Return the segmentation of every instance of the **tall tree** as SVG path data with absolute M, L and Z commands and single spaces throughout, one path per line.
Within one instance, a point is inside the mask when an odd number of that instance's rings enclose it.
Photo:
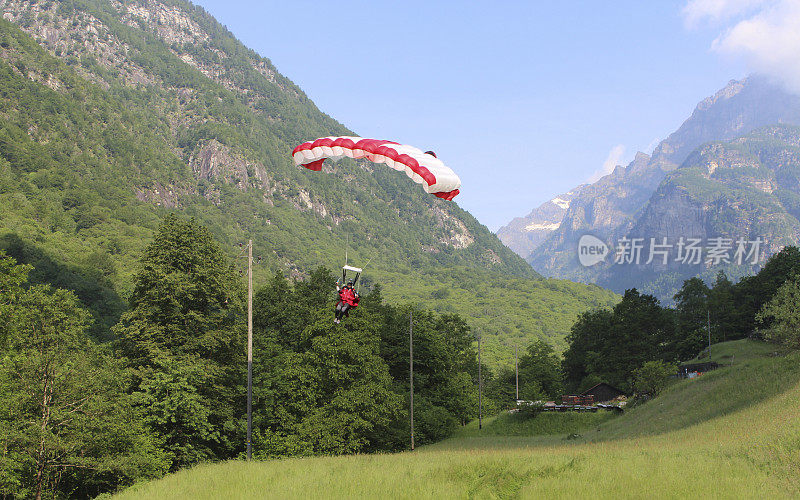
M 244 361 L 243 306 L 243 286 L 225 255 L 208 230 L 194 221 L 168 215 L 161 224 L 153 242 L 147 247 L 134 281 L 134 289 L 130 299 L 130 307 L 114 330 L 118 338 L 117 346 L 137 375 L 133 390 L 146 413 L 150 426 L 166 438 L 166 448 L 173 456 L 173 469 L 207 459 L 231 458 L 242 445 L 240 418 L 243 412 L 242 377 Z
M 708 324 L 710 312 L 709 303 L 710 290 L 700 278 L 695 277 L 685 281 L 682 287 L 674 297 L 676 304 L 676 324 L 677 334 L 673 346 L 674 360 L 689 359 L 695 356 L 708 342 Z
M 563 389 L 562 381 L 561 362 L 553 347 L 538 338 L 529 345 L 525 354 L 519 358 L 520 398 L 530 400 L 539 399 L 543 396 L 553 398 L 559 395 Z
M 332 312 L 335 299 L 333 275 L 320 267 L 307 280 L 290 285 L 282 275 L 276 274 L 269 284 L 256 292 L 254 318 L 256 455 L 264 457 L 316 453 L 347 453 L 364 451 L 402 449 L 408 444 L 409 348 L 409 306 L 395 307 L 383 303 L 379 285 L 363 297 L 358 308 L 340 325 L 332 325 Z M 453 314 L 441 315 L 413 308 L 415 365 L 415 424 L 417 443 L 432 442 L 450 434 L 459 422 L 466 423 L 477 411 L 476 363 L 471 332 L 464 320 Z
M 670 345 L 674 337 L 674 320 L 671 311 L 662 308 L 655 297 L 631 289 L 626 291 L 622 299 L 611 311 L 603 310 L 594 311 L 583 314 L 573 326 L 569 337 L 570 347 L 565 353 L 563 365 L 568 387 L 572 389 L 586 388 L 589 382 L 604 381 L 626 389 L 630 389 L 631 375 L 643 362 L 665 358 L 669 359 L 674 356 L 674 350 Z
M 14 330 L 12 321 L 14 317 L 14 311 L 20 296 L 24 291 L 23 286 L 27 281 L 29 273 L 33 267 L 26 265 L 17 265 L 15 259 L 9 257 L 2 251 L 0 251 L 0 318 L 4 318 L 0 323 L 0 348 L 4 347 L 8 336 Z
M 738 313 L 736 323 L 738 327 L 737 337 L 741 338 L 751 334 L 757 327 L 768 328 L 771 317 L 761 316 L 761 323 L 756 321 L 756 316 L 766 303 L 770 301 L 782 284 L 800 272 L 800 249 L 794 246 L 787 246 L 769 259 L 759 273 L 742 279 L 734 288 L 734 300 L 736 304 Z
M 733 338 L 737 329 L 736 320 L 736 306 L 734 300 L 734 285 L 728 278 L 724 271 L 720 270 L 717 275 L 709 294 L 709 304 L 712 333 L 713 337 L 718 341 L 725 341 Z
M 601 368 L 596 361 L 598 355 L 605 345 L 604 340 L 611 330 L 614 318 L 612 311 L 605 309 L 592 310 L 581 314 L 573 325 L 567 339 L 569 346 L 563 356 L 562 366 L 566 385 L 570 391 L 576 391 L 589 387 L 583 387 L 589 384 L 588 377 L 593 382 L 602 381 L 595 371 Z

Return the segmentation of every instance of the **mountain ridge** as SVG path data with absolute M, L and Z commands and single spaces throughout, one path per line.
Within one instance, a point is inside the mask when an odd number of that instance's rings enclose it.
M 610 241 L 621 238 L 631 231 L 651 198 L 665 179 L 673 172 L 699 147 L 709 142 L 733 140 L 758 128 L 778 123 L 800 124 L 800 99 L 760 76 L 751 76 L 741 81 L 731 80 L 724 88 L 697 104 L 692 114 L 679 128 L 660 143 L 649 157 L 640 151 L 632 162 L 624 167 L 618 167 L 610 174 L 583 189 L 580 194 L 571 204 L 559 226 L 525 258 L 544 275 L 612 286 L 616 292 L 622 290 L 611 281 L 600 279 L 596 268 L 585 268 L 579 264 L 576 251 L 578 241 L 585 233 Z

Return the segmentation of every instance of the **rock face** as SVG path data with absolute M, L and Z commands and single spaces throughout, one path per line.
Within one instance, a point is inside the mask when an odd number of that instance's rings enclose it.
M 537 269 L 544 269 L 549 275 L 573 279 L 591 281 L 585 274 L 587 270 L 578 263 L 576 250 L 579 239 L 586 233 L 605 239 L 626 231 L 632 225 L 632 217 L 647 201 L 667 172 L 675 168 L 674 164 L 661 160 L 655 160 L 641 151 L 627 167 L 618 166 L 613 172 L 594 183 L 583 188 L 578 196 L 571 203 L 558 228 L 528 257 L 528 261 Z
M 198 180 L 219 180 L 232 185 L 243 191 L 252 186 L 262 189 L 268 189 L 267 173 L 263 165 L 247 161 L 241 157 L 237 157 L 228 147 L 213 139 L 204 144 L 198 145 L 190 160 L 189 164 Z
M 561 194 L 537 207 L 526 216 L 513 219 L 510 223 L 498 230 L 497 235 L 503 243 L 523 258 L 527 258 L 550 234 L 558 228 L 572 201 L 586 185 L 582 185 L 566 193 Z
M 597 283 L 615 289 L 638 287 L 669 301 L 685 279 L 698 275 L 710 281 L 720 269 L 735 278 L 752 273 L 771 255 L 786 245 L 800 242 L 800 160 L 800 128 L 786 125 L 775 125 L 761 128 L 735 140 L 708 144 L 694 151 L 680 168 L 668 175 L 650 199 L 625 236 L 630 241 L 638 237 L 642 241 L 641 262 L 624 265 L 614 264 L 610 260 L 597 268 Z M 702 248 L 697 262 L 680 260 L 677 245 L 681 238 L 699 240 Z M 671 246 L 669 258 L 664 261 L 658 258 L 647 264 L 652 238 L 657 244 L 665 242 Z M 760 240 L 758 253 L 750 257 L 736 255 L 740 243 L 749 252 L 755 240 Z M 715 257 L 714 247 L 724 250 Z
M 742 81 L 733 80 L 713 96 L 707 98 L 699 103 L 689 119 L 684 122 L 681 127 L 658 145 L 653 154 L 654 159 L 661 159 L 680 165 L 695 148 L 708 142 L 730 140 L 744 135 L 757 128 L 777 123 L 800 124 L 800 98 L 787 92 L 763 77 L 752 76 Z
M 732 81 L 720 91 L 699 103 L 691 116 L 672 134 L 658 145 L 651 156 L 639 152 L 629 165 L 617 168 L 610 174 L 583 188 L 570 204 L 559 224 L 527 258 L 534 268 L 545 275 L 608 285 L 620 292 L 620 285 L 611 278 L 602 278 L 602 267 L 584 268 L 577 260 L 577 243 L 583 235 L 590 234 L 607 241 L 613 241 L 627 235 L 635 228 L 657 229 L 641 221 L 646 217 L 651 221 L 659 219 L 656 235 L 677 233 L 689 229 L 683 224 L 701 224 L 692 220 L 694 209 L 680 205 L 685 200 L 679 192 L 667 193 L 661 184 L 685 162 L 689 162 L 694 150 L 709 141 L 730 141 L 761 127 L 774 124 L 800 124 L 800 99 L 762 78 L 753 76 L 741 81 Z M 709 159 L 705 167 L 711 176 L 718 167 L 727 172 L 733 158 L 715 157 L 713 147 L 703 153 Z M 774 179 L 752 178 L 749 185 L 763 193 L 778 189 Z M 513 241 L 521 237 L 517 235 L 505 235 L 504 240 Z M 625 282 L 636 284 L 636 279 Z

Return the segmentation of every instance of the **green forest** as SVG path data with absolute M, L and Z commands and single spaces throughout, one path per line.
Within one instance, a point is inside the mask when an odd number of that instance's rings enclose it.
M 238 272 L 208 229 L 194 221 L 168 216 L 143 254 L 133 278 L 134 288 L 126 311 L 111 329 L 112 340 L 100 344 L 90 337 L 91 316 L 72 291 L 29 283 L 32 268 L 4 255 L 0 261 L 0 313 L 5 320 L 0 331 L 0 436 L 0 494 L 18 496 L 89 497 L 201 462 L 240 458 L 245 450 L 246 340 L 246 292 Z M 477 360 L 470 328 L 460 316 L 385 304 L 377 285 L 341 325 L 333 325 L 334 278 L 330 271 L 319 267 L 307 280 L 291 282 L 279 273 L 257 290 L 254 298 L 253 454 L 257 458 L 402 450 L 408 443 L 409 319 L 414 317 L 416 443 L 438 442 L 477 414 Z
M 686 280 L 674 298 L 675 307 L 662 307 L 656 298 L 633 289 L 627 290 L 620 302 L 610 309 L 599 309 L 582 313 L 573 326 L 567 339 L 570 347 L 564 352 L 563 369 L 566 387 L 570 390 L 580 392 L 600 382 L 611 383 L 628 392 L 635 392 L 635 372 L 646 363 L 660 362 L 672 367 L 671 373 L 675 373 L 680 362 L 693 359 L 698 362 L 709 361 L 708 346 L 715 343 L 747 338 L 768 340 L 789 349 L 797 349 L 800 345 L 796 301 L 800 284 L 800 249 L 789 245 L 770 258 L 757 274 L 745 277 L 733 284 L 721 270 L 710 287 L 697 277 Z
M 91 497 L 203 462 L 243 458 L 246 441 L 246 290 L 236 262 L 228 257 L 209 229 L 194 220 L 169 215 L 162 221 L 152 242 L 145 248 L 133 274 L 133 289 L 124 311 L 103 342 L 92 337 L 92 316 L 72 291 L 30 281 L 35 269 L 3 254 L 0 261 L 0 371 L 0 493 L 18 496 Z M 415 439 L 418 446 L 446 439 L 483 412 L 488 416 L 515 405 L 515 371 L 481 366 L 480 382 L 474 332 L 461 316 L 386 301 L 377 283 L 339 326 L 333 323 L 335 276 L 321 266 L 303 280 L 289 279 L 279 272 L 255 290 L 253 305 L 253 455 L 256 459 L 397 451 L 409 448 L 410 328 L 413 322 Z M 519 397 L 530 401 L 552 399 L 604 381 L 643 398 L 662 389 L 667 376 L 676 373 L 678 362 L 702 356 L 710 334 L 712 342 L 758 336 L 795 350 L 798 346 L 796 300 L 800 293 L 800 249 L 788 247 L 771 258 L 760 273 L 732 284 L 722 273 L 711 288 L 696 278 L 688 280 L 675 298 L 676 308 L 662 308 L 656 299 L 632 289 L 612 309 L 601 308 L 581 314 L 572 327 L 563 359 L 550 344 L 537 339 L 518 350 Z M 477 404 L 481 385 L 483 401 Z

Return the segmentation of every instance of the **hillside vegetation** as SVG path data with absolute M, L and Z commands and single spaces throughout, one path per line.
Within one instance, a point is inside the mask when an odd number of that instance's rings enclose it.
M 221 496 L 232 498 L 324 497 L 462 498 L 466 496 L 506 498 L 576 497 L 625 498 L 657 497 L 664 498 L 753 498 L 757 497 L 792 498 L 800 494 L 800 447 L 796 437 L 800 431 L 800 356 L 796 353 L 785 357 L 752 359 L 691 380 L 676 383 L 657 398 L 584 432 L 579 439 L 566 440 L 564 435 L 520 437 L 458 437 L 411 452 L 397 454 L 205 465 L 132 488 L 115 498 L 211 498 Z
M 342 265 L 346 248 L 355 265 L 370 263 L 364 284 L 385 282 L 384 293 L 389 299 L 429 303 L 440 312 L 456 311 L 473 320 L 493 347 L 486 351 L 491 366 L 509 360 L 512 340 L 539 337 L 563 347 L 563 337 L 579 311 L 615 302 L 616 296 L 598 288 L 540 281 L 537 274 L 458 204 L 431 197 L 396 171 L 346 160 L 317 173 L 293 166 L 289 151 L 298 143 L 319 136 L 354 134 L 318 109 L 299 88 L 277 71 L 270 61 L 249 50 L 202 9 L 182 0 L 115 2 L 96 0 L 44 1 L 0 0 L 4 13 L 0 29 L 0 248 L 20 262 L 34 265 L 31 280 L 73 290 L 93 314 L 93 338 L 107 341 L 131 291 L 136 261 L 165 215 L 175 211 L 196 219 L 209 228 L 230 257 L 238 254 L 238 245 L 252 238 L 261 263 L 255 270 L 256 285 L 263 283 L 278 270 L 292 278 L 304 279 L 320 264 L 334 269 Z

